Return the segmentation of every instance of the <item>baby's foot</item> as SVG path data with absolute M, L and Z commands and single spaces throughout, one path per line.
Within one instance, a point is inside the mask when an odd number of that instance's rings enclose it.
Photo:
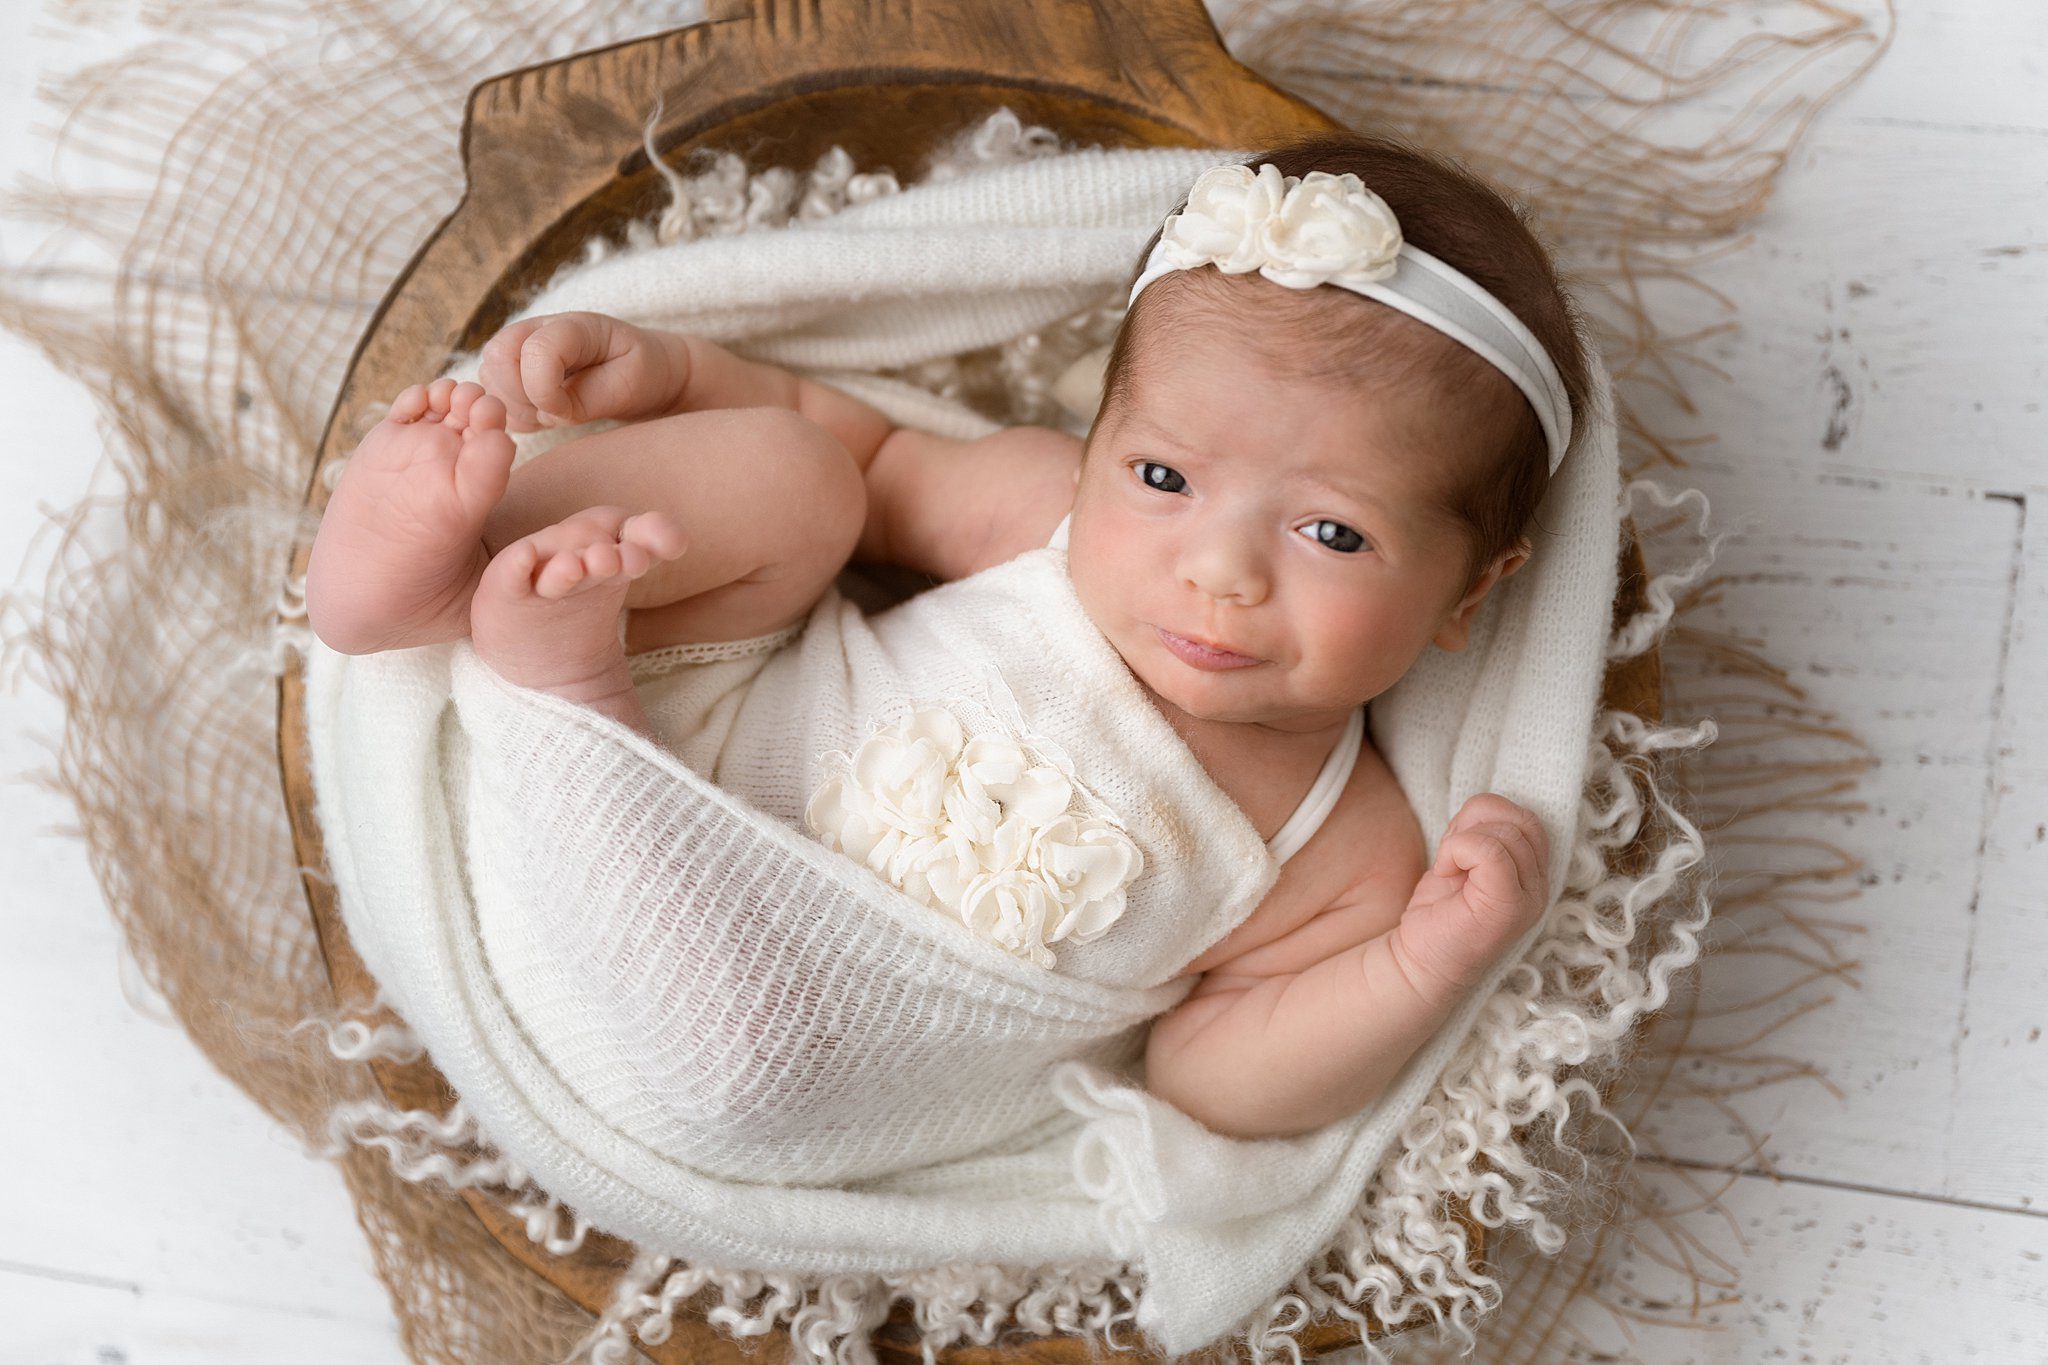
M 471 646 L 486 665 L 515 684 L 552 693 L 599 710 L 645 732 L 649 728 L 635 692 L 618 630 L 628 587 L 658 561 L 675 559 L 687 548 L 684 531 L 671 515 L 652 511 L 630 516 L 622 507 L 593 507 L 506 545 L 487 565 L 469 607 Z
M 468 633 L 468 601 L 490 557 L 481 540 L 485 518 L 505 494 L 514 455 L 502 402 L 473 383 L 442 379 L 405 389 L 349 459 L 321 521 L 307 575 L 308 622 L 331 648 L 357 654 L 457 639 Z

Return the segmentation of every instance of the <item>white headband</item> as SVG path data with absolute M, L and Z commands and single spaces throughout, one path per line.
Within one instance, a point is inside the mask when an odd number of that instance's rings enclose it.
M 1495 297 L 1457 269 L 1403 241 L 1399 224 L 1388 205 L 1354 174 L 1285 176 L 1270 162 L 1257 169 L 1233 162 L 1206 170 L 1190 189 L 1185 210 L 1168 216 L 1159 239 L 1129 294 L 1132 303 L 1149 283 L 1172 270 L 1214 264 L 1226 275 L 1256 271 L 1272 281 L 1295 289 L 1330 283 L 1385 303 L 1441 331 L 1489 361 L 1519 387 L 1536 411 L 1549 447 L 1549 469 L 1554 474 L 1572 438 L 1571 406 L 1552 359 L 1523 323 Z

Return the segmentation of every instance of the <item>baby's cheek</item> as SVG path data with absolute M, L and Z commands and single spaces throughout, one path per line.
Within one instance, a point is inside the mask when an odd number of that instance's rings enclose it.
M 1302 681 L 1313 687 L 1324 700 L 1337 701 L 1359 691 L 1362 685 L 1379 676 L 1385 669 L 1386 652 L 1383 644 L 1374 634 L 1350 620 L 1326 618 L 1310 621 L 1306 651 L 1308 672 Z

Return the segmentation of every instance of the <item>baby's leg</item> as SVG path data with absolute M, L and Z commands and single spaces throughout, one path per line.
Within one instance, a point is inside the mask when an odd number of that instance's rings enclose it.
M 479 659 L 514 683 L 568 697 L 651 734 L 626 661 L 626 650 L 764 634 L 802 619 L 850 556 L 866 519 L 865 478 L 835 436 L 790 409 L 705 410 L 634 424 L 569 442 L 520 468 L 482 533 L 487 548 L 498 545 L 469 603 L 470 635 Z M 598 493 L 646 511 L 630 516 L 625 505 L 581 506 Z M 645 606 L 629 614 L 622 647 L 618 620 L 637 592 Z
M 767 633 L 802 620 L 853 553 L 866 519 L 866 485 L 862 472 L 832 433 L 788 408 L 700 410 L 644 421 L 582 437 L 547 452 L 515 470 L 503 497 L 484 522 L 484 549 L 499 554 L 517 540 L 563 522 L 595 505 L 666 514 L 680 531 L 684 549 L 675 559 L 657 560 L 626 586 L 626 647 L 634 653 L 672 643 L 735 639 Z

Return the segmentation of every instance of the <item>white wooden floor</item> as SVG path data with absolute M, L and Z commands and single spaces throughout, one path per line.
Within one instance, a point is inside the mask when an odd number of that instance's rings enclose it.
M 1737 625 L 1880 754 L 1867 812 L 1821 823 L 1870 865 L 1865 894 L 1839 911 L 1861 927 L 1859 986 L 1773 1041 L 1777 1050 L 1827 1066 L 1839 1089 L 1779 1085 L 1745 1102 L 1776 1180 L 1715 1115 L 1681 1109 L 1659 1117 L 1657 1138 L 1685 1168 L 1732 1166 L 1727 1246 L 1741 1265 L 1743 1294 L 1682 1331 L 1594 1320 L 1581 1325 L 1614 1358 L 1654 1361 L 2048 1361 L 2048 838 L 2048 243 L 2048 11 L 2031 0 L 1901 0 L 1897 41 L 1874 73 L 1825 113 L 1790 166 L 1751 248 L 1716 265 L 1709 279 L 1738 302 L 1743 328 L 1714 351 L 1731 380 L 1695 382 L 1702 424 L 1723 439 L 1689 471 L 1725 525 L 1748 520 L 1717 566 L 1734 574 L 1717 622 Z M 131 978 L 61 802 L 29 784 L 0 784 L 0 886 L 9 887 L 0 968 L 0 1230 L 0 1365 L 210 1365 L 279 1360 L 400 1362 L 387 1302 L 336 1174 L 307 1158 L 206 1064 Z M 66 505 L 87 491 L 98 443 L 85 397 L 12 337 L 0 335 L 0 384 L 16 433 L 0 451 L 0 574 L 25 561 L 43 504 Z M 29 3 L 0 5 L 0 175 L 42 164 L 43 146 L 22 136 L 35 71 L 76 58 L 36 37 Z M 40 767 L 60 720 L 48 697 L 0 694 L 0 776 Z M 1657 1270 L 1645 1263 L 1635 1289 L 1654 1300 Z

